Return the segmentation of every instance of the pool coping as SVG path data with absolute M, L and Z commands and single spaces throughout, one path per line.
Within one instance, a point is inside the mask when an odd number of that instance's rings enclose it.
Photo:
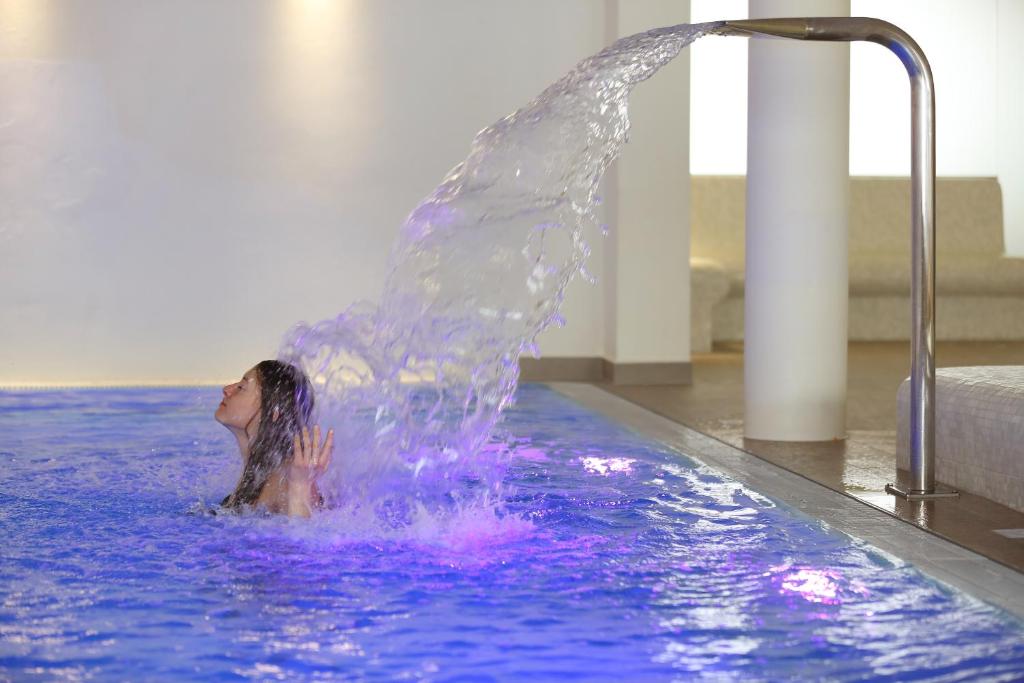
M 887 514 L 868 504 L 800 476 L 719 440 L 678 423 L 590 384 L 562 382 L 546 382 L 547 386 L 564 396 L 646 437 L 664 444 L 704 464 L 769 497 L 777 499 L 809 515 L 820 519 L 833 529 L 862 540 L 913 565 L 932 578 L 1024 619 L 1024 574 Z

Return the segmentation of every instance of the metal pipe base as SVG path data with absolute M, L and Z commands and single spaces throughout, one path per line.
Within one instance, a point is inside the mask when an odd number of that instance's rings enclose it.
M 885 489 L 886 493 L 902 498 L 909 501 L 921 501 L 943 499 L 955 499 L 960 497 L 959 491 L 952 489 L 947 489 L 941 490 L 937 487 L 933 492 L 921 492 L 912 490 L 908 488 L 902 488 L 892 484 L 886 484 Z

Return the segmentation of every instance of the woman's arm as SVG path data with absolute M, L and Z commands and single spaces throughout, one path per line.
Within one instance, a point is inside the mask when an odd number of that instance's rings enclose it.
M 287 493 L 287 508 L 285 511 L 288 516 L 295 516 L 310 517 L 314 506 L 312 501 L 314 500 L 310 490 L 310 486 L 299 482 L 289 482 Z
M 288 473 L 287 506 L 286 513 L 290 516 L 310 517 L 313 509 L 318 506 L 321 498 L 316 486 L 316 480 L 327 468 L 330 462 L 333 446 L 333 429 L 329 430 L 323 444 L 318 446 L 320 439 L 320 427 L 316 425 L 311 436 L 307 427 L 303 427 L 302 434 L 294 437 L 293 454 Z

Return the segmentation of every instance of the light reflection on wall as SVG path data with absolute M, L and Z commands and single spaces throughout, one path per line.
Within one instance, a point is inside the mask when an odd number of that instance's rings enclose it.
M 358 154 L 351 146 L 365 138 L 357 130 L 367 124 L 366 90 L 361 85 L 366 77 L 361 57 L 364 53 L 361 36 L 369 31 L 360 24 L 367 19 L 360 13 L 360 4 L 354 0 L 288 0 L 273 5 L 274 44 L 271 50 L 271 106 L 294 153 L 284 162 L 297 164 L 314 173 L 326 172 L 341 148 L 347 155 Z
M 54 18 L 53 3 L 46 0 L 0 0 L 0 55 L 4 58 L 40 58 L 46 56 L 54 44 Z

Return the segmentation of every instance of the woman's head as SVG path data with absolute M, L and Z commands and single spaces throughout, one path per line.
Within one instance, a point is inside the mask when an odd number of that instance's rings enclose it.
M 242 431 L 254 435 L 258 428 L 258 419 L 261 407 L 260 402 L 261 397 L 258 365 L 248 370 L 238 382 L 223 386 L 223 399 L 215 412 L 215 419 L 229 429 Z
M 293 436 L 311 421 L 314 405 L 314 396 L 311 384 L 302 370 L 290 364 L 275 360 L 264 360 L 248 371 L 239 382 L 224 387 L 224 399 L 215 413 L 215 418 L 230 429 L 243 431 L 249 438 L 248 456 L 244 464 L 243 474 L 235 490 L 223 503 L 231 506 L 255 503 L 269 476 L 291 456 Z

